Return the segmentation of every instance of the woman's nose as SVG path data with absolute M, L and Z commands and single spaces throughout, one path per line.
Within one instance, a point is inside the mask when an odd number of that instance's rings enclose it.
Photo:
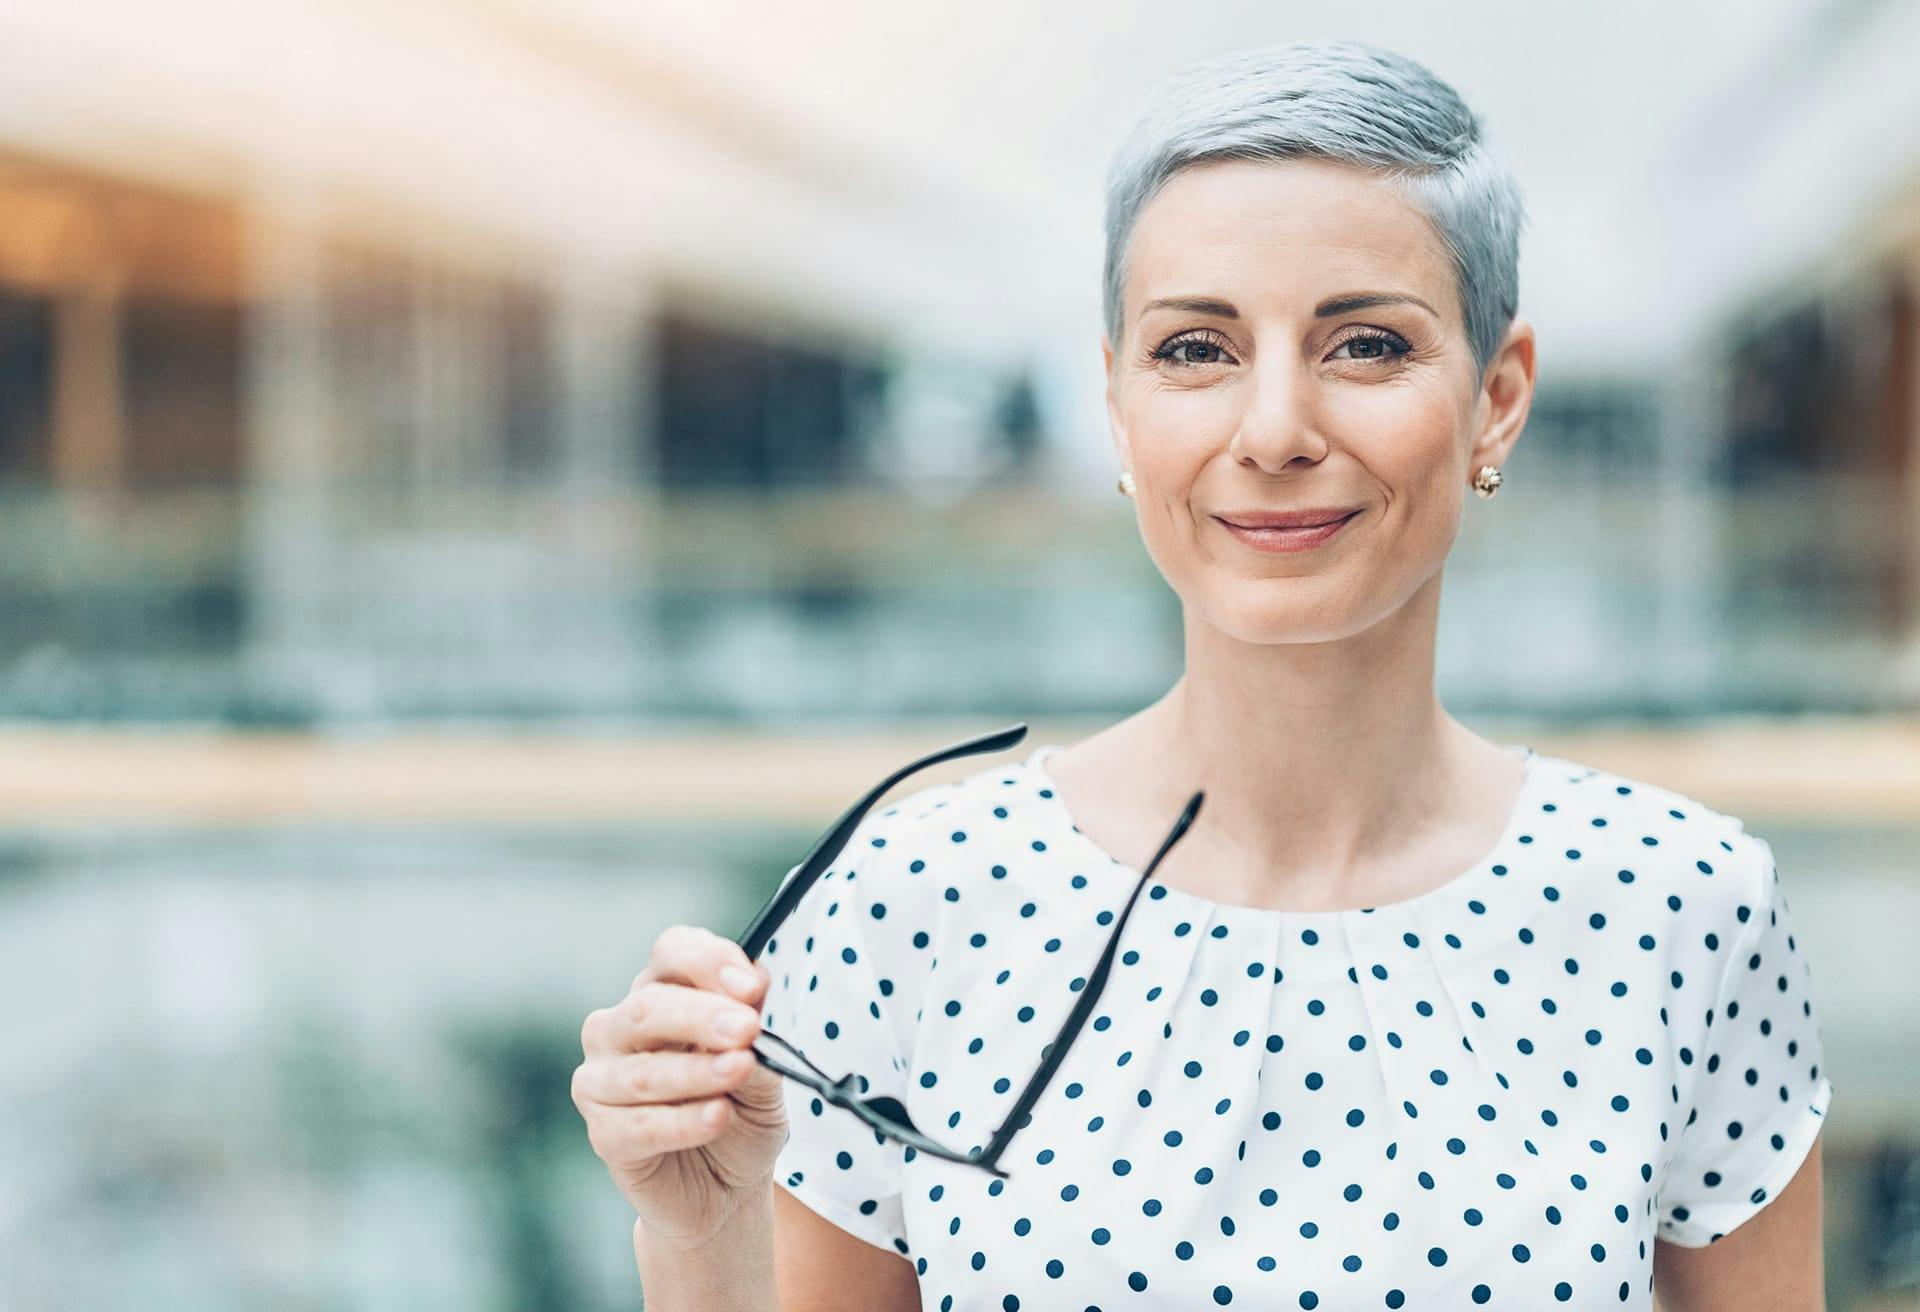
M 1246 400 L 1229 450 L 1237 458 L 1248 459 L 1269 472 L 1279 472 L 1294 458 L 1320 459 L 1328 447 L 1318 433 L 1317 412 L 1310 374 L 1292 359 L 1270 359 L 1261 362 L 1252 373 L 1242 393 Z

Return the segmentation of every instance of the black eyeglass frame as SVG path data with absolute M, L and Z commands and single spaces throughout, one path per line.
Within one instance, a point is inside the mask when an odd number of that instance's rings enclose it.
M 815 1091 L 825 1101 L 849 1111 L 876 1132 L 933 1157 L 984 1168 L 999 1179 L 1011 1178 L 998 1164 L 1011 1139 L 1054 1075 L 1106 985 L 1122 930 L 1143 888 L 1162 859 L 1189 829 L 1199 811 L 1205 792 L 1195 792 L 1144 870 L 1117 919 L 1099 961 L 1055 1040 L 1044 1049 L 1042 1062 L 985 1148 L 962 1153 L 928 1138 L 913 1123 L 903 1103 L 889 1096 L 859 1097 L 855 1091 L 863 1078 L 854 1073 L 832 1078 L 784 1038 L 763 1027 L 750 1049 L 760 1064 Z M 1029 727 L 1023 722 L 1002 730 L 962 741 L 925 756 L 893 772 L 856 802 L 824 833 L 736 941 L 750 959 L 757 960 L 764 947 L 844 847 L 875 804 L 902 779 L 947 760 L 1010 748 L 1024 739 Z M 760 1039 L 770 1040 L 805 1065 L 803 1071 L 759 1049 Z

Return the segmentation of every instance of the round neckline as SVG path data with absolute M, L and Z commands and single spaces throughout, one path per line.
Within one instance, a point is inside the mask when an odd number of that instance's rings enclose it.
M 1519 853 L 1524 826 L 1540 780 L 1541 754 L 1529 744 L 1505 744 L 1502 750 L 1521 755 L 1524 776 L 1500 836 L 1478 859 L 1443 882 L 1409 898 L 1364 907 L 1311 910 L 1266 907 L 1214 900 L 1172 885 L 1155 876 L 1146 883 L 1149 898 L 1155 889 L 1165 889 L 1164 897 L 1207 915 L 1247 917 L 1278 925 L 1298 926 L 1333 925 L 1348 917 L 1413 912 L 1446 899 L 1457 898 L 1482 879 Z M 1054 742 L 1035 747 L 1021 763 L 1039 801 L 1049 806 L 1079 846 L 1129 878 L 1128 888 L 1141 879 L 1141 871 L 1114 857 L 1080 829 L 1061 797 L 1057 783 L 1045 767 L 1044 759 L 1065 747 Z

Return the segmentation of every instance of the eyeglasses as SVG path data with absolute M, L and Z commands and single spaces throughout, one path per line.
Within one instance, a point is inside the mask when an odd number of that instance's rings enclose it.
M 1143 887 L 1167 852 L 1185 834 L 1198 813 L 1205 793 L 1195 792 L 1144 871 L 1115 923 L 1098 963 L 1055 1040 L 1042 1050 L 1043 1061 L 984 1150 L 976 1148 L 963 1153 L 930 1139 L 915 1126 L 902 1102 L 890 1096 L 859 1097 L 855 1089 L 868 1086 L 864 1077 L 851 1073 L 832 1078 L 786 1040 L 763 1027 L 751 1049 L 759 1063 L 815 1091 L 824 1101 L 847 1110 L 880 1135 L 939 1159 L 980 1166 L 1002 1180 L 1010 1176 L 997 1165 L 1015 1130 L 1021 1127 L 1094 1007 L 1106 983 L 1121 932 Z M 896 770 L 854 804 L 818 841 L 736 942 L 753 960 L 843 848 L 869 811 L 890 788 L 914 773 L 950 759 L 1009 748 L 1026 737 L 1027 725 L 1023 723 L 952 745 Z M 804 1070 L 758 1047 L 764 1039 L 800 1063 Z

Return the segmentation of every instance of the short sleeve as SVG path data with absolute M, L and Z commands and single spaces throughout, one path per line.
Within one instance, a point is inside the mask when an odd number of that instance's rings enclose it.
M 853 1072 L 860 1097 L 888 1094 L 906 1104 L 908 1072 L 890 1003 L 894 983 L 881 974 L 869 935 L 888 909 L 865 896 L 885 870 L 884 842 L 877 848 L 871 819 L 857 831 L 839 859 L 823 873 L 768 942 L 759 957 L 770 979 L 761 1021 L 834 1079 Z M 905 1255 L 909 1252 L 902 1202 L 904 1147 L 870 1129 L 846 1109 L 833 1106 L 796 1080 L 782 1079 L 790 1131 L 775 1165 L 774 1178 L 815 1212 L 866 1242 Z
M 1806 1158 L 1823 1124 L 1833 1089 L 1825 1072 L 1809 961 L 1793 935 L 1788 905 L 1770 847 L 1755 835 L 1743 834 L 1759 873 L 1756 898 L 1736 908 L 1743 922 L 1707 1023 L 1704 1065 L 1694 1086 L 1691 1110 L 1679 1134 L 1658 1198 L 1658 1237 L 1685 1248 L 1705 1247 L 1756 1214 L 1787 1185 Z

